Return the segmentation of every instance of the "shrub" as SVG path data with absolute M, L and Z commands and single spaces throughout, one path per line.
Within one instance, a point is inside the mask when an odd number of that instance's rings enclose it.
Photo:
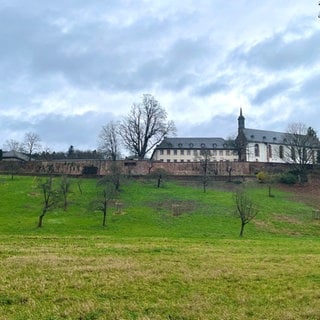
M 256 176 L 259 182 L 264 183 L 268 180 L 268 174 L 262 171 L 261 171 L 257 173 Z
M 298 177 L 294 174 L 290 172 L 286 172 L 282 174 L 279 179 L 280 182 L 286 184 L 293 184 L 297 183 L 298 179 Z

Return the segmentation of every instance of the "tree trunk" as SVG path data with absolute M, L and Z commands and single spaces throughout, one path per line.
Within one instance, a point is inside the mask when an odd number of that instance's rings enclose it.
M 157 187 L 160 188 L 161 184 L 162 176 L 161 178 L 161 174 L 158 178 L 158 180 Z
M 81 196 L 83 194 L 82 187 L 81 188 L 81 183 L 79 181 L 77 182 L 78 188 L 79 189 Z
M 244 232 L 245 223 L 242 222 L 241 224 L 241 228 L 239 236 L 242 237 Z
M 42 227 L 43 223 L 43 219 L 45 215 L 45 212 L 43 212 L 39 217 L 38 223 L 37 227 L 40 228 Z
M 104 210 L 103 215 L 103 221 L 102 226 L 105 227 L 106 225 L 106 217 L 107 213 L 106 210 Z

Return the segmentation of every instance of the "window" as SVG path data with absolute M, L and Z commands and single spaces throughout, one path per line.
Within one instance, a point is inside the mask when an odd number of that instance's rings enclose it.
M 177 155 L 177 150 L 175 148 L 174 153 L 174 155 Z
M 174 159 L 175 164 L 177 161 L 177 159 Z
M 257 144 L 256 143 L 254 147 L 255 157 L 259 157 L 260 155 L 259 145 Z
M 215 150 L 213 150 L 212 153 L 213 156 L 216 156 L 217 155 L 217 151 Z
M 170 162 L 170 159 L 167 159 L 167 162 Z
M 182 160 L 181 158 L 180 162 L 184 162 L 183 158 Z
M 223 150 L 219 150 L 219 155 L 222 156 L 223 156 Z
M 191 150 L 187 150 L 187 155 L 191 155 Z
M 268 145 L 268 157 L 271 158 L 272 158 L 272 146 L 270 145 Z
M 280 159 L 283 159 L 284 157 L 284 150 L 282 145 L 280 145 L 279 148 L 279 155 Z
M 160 155 L 163 155 L 164 154 L 164 150 L 161 149 L 160 151 Z
M 168 148 L 167 153 L 167 155 L 170 155 L 170 150 Z
M 184 150 L 180 150 L 180 155 L 184 155 Z
M 197 156 L 198 154 L 197 150 L 194 150 L 193 154 L 195 155 L 193 156 Z

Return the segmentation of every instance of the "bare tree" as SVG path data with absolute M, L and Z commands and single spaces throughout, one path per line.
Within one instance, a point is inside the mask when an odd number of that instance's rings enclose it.
M 38 188 L 41 190 L 43 198 L 42 205 L 42 211 L 40 215 L 39 214 L 38 224 L 38 228 L 41 228 L 43 225 L 43 220 L 47 212 L 55 206 L 57 202 L 57 197 L 58 193 L 54 190 L 53 185 L 53 180 L 52 175 L 44 180 L 40 180 L 38 184 Z
M 119 124 L 116 123 L 112 121 L 107 124 L 108 125 L 103 126 L 99 136 L 98 147 L 98 151 L 102 153 L 105 157 L 106 159 L 115 161 L 116 160 L 120 158 L 120 143 L 119 128 Z
M 66 211 L 68 206 L 68 201 L 69 195 L 71 192 L 71 181 L 67 175 L 63 175 L 61 178 L 60 183 L 60 191 L 63 201 L 63 207 L 64 211 Z
M 116 191 L 113 185 L 105 179 L 102 179 L 98 181 L 97 186 L 98 190 L 96 199 L 92 202 L 92 206 L 94 210 L 102 212 L 103 216 L 102 222 L 102 226 L 105 227 L 107 223 L 107 213 L 109 205 L 111 201 L 114 197 L 116 193 Z
M 199 158 L 201 170 L 202 176 L 203 191 L 205 194 L 209 179 L 209 167 L 211 160 L 212 155 L 211 150 L 207 149 L 203 149 L 200 153 L 200 160 Z
M 100 180 L 100 184 L 102 183 L 109 184 L 113 185 L 116 192 L 120 191 L 120 186 L 123 175 L 123 173 L 120 166 L 116 161 L 111 161 L 113 162 L 109 163 L 108 169 L 108 173 Z
M 232 163 L 229 161 L 227 161 L 226 166 L 226 171 L 228 174 L 228 182 L 231 182 L 232 178 L 232 173 L 234 170 L 233 166 L 232 168 Z
M 258 212 L 253 202 L 249 197 L 245 189 L 238 189 L 235 193 L 236 215 L 240 218 L 241 222 L 240 234 L 239 235 L 241 238 L 243 235 L 245 225 L 249 223 L 251 220 L 255 218 Z
M 10 140 L 6 140 L 4 144 L 4 148 L 8 150 L 9 151 L 22 151 L 23 149 L 23 145 L 18 141 L 14 139 L 8 139 Z
M 293 123 L 288 126 L 288 130 L 284 135 L 283 140 L 286 145 L 287 146 L 281 149 L 282 154 L 278 155 L 288 163 L 292 164 L 294 168 L 299 174 L 301 179 L 306 179 L 306 173 L 308 165 L 316 163 L 317 159 L 317 154 L 319 151 L 320 146 L 319 144 L 319 140 L 315 131 L 313 128 L 309 127 L 302 123 Z
M 120 124 L 120 130 L 119 132 L 122 138 L 125 147 L 139 159 L 145 158 L 146 154 L 154 148 L 166 135 L 175 133 L 175 126 L 173 121 L 167 121 L 167 113 L 153 96 L 149 94 L 144 94 L 141 103 L 133 105 L 129 114 Z
M 29 162 L 31 159 L 32 154 L 36 151 L 39 151 L 41 148 L 41 143 L 40 145 L 41 140 L 39 135 L 33 132 L 27 132 L 24 137 L 24 140 L 23 145 L 25 150 L 29 157 Z

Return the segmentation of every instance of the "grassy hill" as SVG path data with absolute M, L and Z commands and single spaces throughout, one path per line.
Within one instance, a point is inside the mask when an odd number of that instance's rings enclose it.
M 320 319 L 319 297 L 320 271 L 320 222 L 311 218 L 313 209 L 317 207 L 317 200 L 304 202 L 297 192 L 272 189 L 273 197 L 269 197 L 267 186 L 256 182 L 246 183 L 250 194 L 259 208 L 258 216 L 246 227 L 243 239 L 239 238 L 240 221 L 235 215 L 233 191 L 238 186 L 234 183 L 214 182 L 204 194 L 200 186 L 183 182 L 166 181 L 160 189 L 156 188 L 156 180 L 126 180 L 116 201 L 121 205 L 111 205 L 107 217 L 107 226 L 102 228 L 102 213 L 93 210 L 90 204 L 96 196 L 96 179 L 72 180 L 68 209 L 56 208 L 45 215 L 43 228 L 36 228 L 41 208 L 42 196 L 35 177 L 14 177 L 0 176 L 0 182 L 0 319 Z

